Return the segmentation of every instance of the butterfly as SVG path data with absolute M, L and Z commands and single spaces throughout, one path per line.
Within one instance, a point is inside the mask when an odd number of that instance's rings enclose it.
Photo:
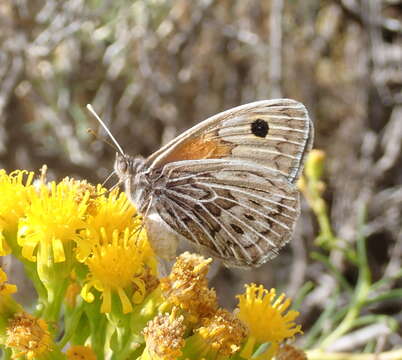
M 180 239 L 184 239 L 195 245 L 201 252 L 219 259 L 227 266 L 256 267 L 276 256 L 278 252 L 291 238 L 295 224 L 300 212 L 299 195 L 296 184 L 313 141 L 313 124 L 304 105 L 292 99 L 276 99 L 259 101 L 236 107 L 213 116 L 184 132 L 147 158 L 129 156 L 118 146 L 114 168 L 130 199 L 143 217 L 148 236 L 155 251 L 162 259 L 173 260 Z

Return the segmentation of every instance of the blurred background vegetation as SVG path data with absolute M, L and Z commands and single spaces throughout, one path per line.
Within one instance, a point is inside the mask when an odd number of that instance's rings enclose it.
M 197 1 L 175 0 L 0 0 L 0 168 L 37 170 L 44 164 L 48 164 L 50 178 L 59 180 L 65 176 L 87 179 L 95 183 L 102 182 L 111 171 L 114 159 L 114 150 L 87 133 L 87 127 L 98 131 L 99 126 L 84 106 L 91 102 L 127 153 L 146 156 L 186 129 L 209 116 L 234 106 L 260 99 L 290 97 L 305 103 L 315 124 L 315 147 L 326 151 L 326 189 L 324 193 L 334 233 L 352 248 L 356 242 L 360 209 L 365 206 L 367 215 L 362 230 L 367 242 L 367 257 L 372 279 L 393 278 L 387 285 L 389 289 L 402 286 L 398 273 L 401 269 L 402 245 L 402 0 L 282 0 L 260 1 L 201 0 Z M 278 287 L 294 297 L 308 280 L 314 284 L 300 304 L 303 326 L 307 330 L 322 312 L 339 284 L 327 266 L 310 258 L 318 231 L 317 221 L 304 201 L 302 215 L 293 241 L 276 259 L 258 269 L 251 271 L 217 268 L 212 281 L 224 306 L 233 306 L 233 294 L 242 292 L 243 284 L 250 281 Z M 329 261 L 352 287 L 357 283 L 357 271 L 335 247 L 325 251 Z M 398 323 L 402 322 L 402 299 L 393 299 L 377 304 L 365 311 L 392 315 Z M 402 341 L 401 332 L 382 329 L 370 332 L 370 341 L 381 339 L 383 348 L 391 348 Z M 338 307 L 348 302 L 348 295 L 340 291 Z M 355 350 L 364 346 L 360 341 L 340 349 Z M 8 271 L 15 271 L 15 264 L 7 263 Z

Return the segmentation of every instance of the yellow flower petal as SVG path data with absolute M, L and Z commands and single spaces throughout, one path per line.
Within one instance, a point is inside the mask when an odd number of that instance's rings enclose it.
M 31 196 L 35 194 L 35 190 L 32 184 L 34 173 L 20 170 L 12 172 L 8 175 L 2 168 L 0 171 L 0 192 L 1 196 L 0 207 L 0 256 L 8 255 L 11 251 L 11 248 L 7 242 L 7 237 L 14 238 L 16 234 L 19 219 L 24 215 L 26 210 L 30 203 Z
M 6 283 L 8 279 L 7 276 L 7 274 L 3 271 L 1 267 L 0 268 L 0 296 L 2 296 L 12 294 L 16 292 L 17 290 L 17 286 L 12 284 L 8 284 Z
M 82 288 L 80 294 L 84 300 L 90 303 L 94 301 L 95 298 L 92 292 L 90 292 L 91 284 L 92 283 L 88 282 Z

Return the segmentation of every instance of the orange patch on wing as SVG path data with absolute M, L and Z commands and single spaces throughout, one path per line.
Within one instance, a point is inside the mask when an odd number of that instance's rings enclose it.
M 202 135 L 195 138 L 191 138 L 185 141 L 181 144 L 164 159 L 163 163 L 168 163 L 178 161 L 187 160 L 210 159 L 216 159 L 228 156 L 231 152 L 234 145 L 230 144 L 224 142 L 218 138 L 212 139 L 212 135 Z

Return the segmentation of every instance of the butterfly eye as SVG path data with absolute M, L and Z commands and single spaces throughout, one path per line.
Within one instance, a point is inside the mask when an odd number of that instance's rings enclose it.
M 126 173 L 128 169 L 128 165 L 126 159 L 122 158 L 124 159 L 121 159 L 118 163 L 118 171 L 122 173 Z
M 126 172 L 128 168 L 128 166 L 126 161 L 122 161 L 120 165 L 121 172 Z

